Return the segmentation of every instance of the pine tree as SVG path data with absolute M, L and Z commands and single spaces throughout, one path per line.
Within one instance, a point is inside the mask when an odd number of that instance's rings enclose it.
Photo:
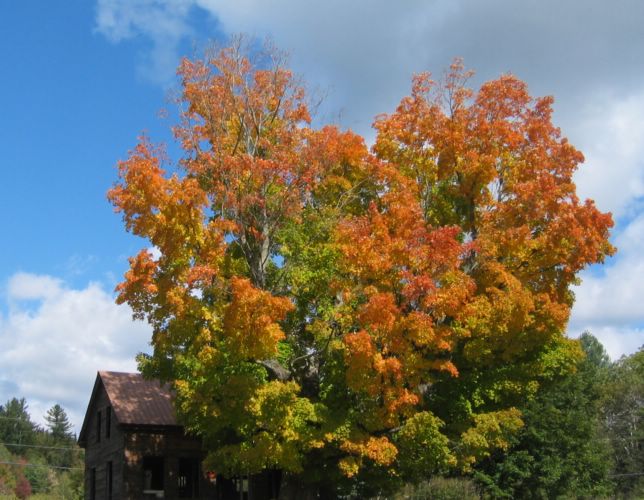
M 14 397 L 4 405 L 0 405 L 0 442 L 10 444 L 33 444 L 36 433 L 36 425 L 31 421 L 30 416 L 27 410 L 28 406 L 24 398 L 18 399 Z M 19 453 L 21 448 L 13 446 L 6 446 L 13 453 Z
M 44 417 L 51 434 L 55 441 L 62 441 L 71 438 L 71 432 L 72 426 L 64 409 L 59 404 L 55 404 L 52 408 L 49 409 Z

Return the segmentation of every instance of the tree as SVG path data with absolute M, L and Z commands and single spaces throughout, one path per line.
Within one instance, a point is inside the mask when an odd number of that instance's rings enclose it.
M 603 399 L 603 414 L 606 433 L 611 441 L 614 464 L 613 474 L 617 493 L 623 498 L 636 498 L 644 495 L 644 476 L 642 476 L 642 465 L 644 461 L 644 347 L 641 347 L 637 352 L 627 357 L 623 357 L 611 367 Z
M 187 429 L 200 435 L 208 451 L 207 466 L 230 475 L 270 469 L 283 470 L 282 497 L 336 496 L 341 489 L 365 496 L 406 479 L 418 480 L 434 472 L 453 469 L 464 470 L 496 448 L 503 448 L 523 424 L 516 406 L 535 393 L 541 381 L 573 368 L 582 351 L 562 335 L 574 297 L 569 289 L 579 270 L 613 252 L 607 240 L 612 218 L 576 196 L 572 175 L 582 158 L 551 123 L 551 98 L 531 99 L 524 84 L 510 75 L 484 85 L 476 95 L 465 87 L 467 73 L 456 63 L 442 84 L 434 84 L 426 74 L 415 78 L 412 91 L 393 114 L 380 116 L 374 124 L 379 136 L 371 153 L 358 135 L 332 127 L 312 128 L 304 92 L 273 49 L 259 58 L 240 43 L 181 65 L 181 122 L 174 130 L 185 154 L 169 174 L 161 166 L 167 154 L 144 137 L 119 166 L 119 180 L 108 195 L 131 232 L 149 240 L 159 256 L 145 249 L 132 259 L 117 298 L 153 326 L 153 355 L 138 357 L 142 373 L 173 383 L 178 413 Z
M 51 435 L 55 441 L 68 441 L 72 437 L 71 432 L 72 426 L 64 409 L 58 404 L 56 404 L 48 410 L 44 418 L 47 422 L 47 426 Z
M 4 443 L 8 443 L 7 448 L 13 453 L 22 453 L 24 450 L 16 446 L 11 446 L 11 444 L 33 444 L 36 434 L 36 426 L 31 420 L 28 410 L 28 406 L 24 398 L 18 399 L 14 397 L 4 405 L 0 405 L 0 442 Z
M 65 410 L 57 403 L 49 409 L 44 417 L 46 421 L 49 431 L 45 438 L 45 444 L 53 447 L 43 454 L 49 463 L 61 467 L 69 467 L 73 465 L 74 459 L 78 452 L 74 437 L 71 432 L 72 427 Z
M 600 342 L 589 333 L 583 333 L 579 340 L 585 355 L 574 371 L 543 385 L 534 398 L 522 408 L 525 426 L 513 440 L 511 448 L 506 451 L 497 451 L 476 466 L 475 477 L 484 487 L 486 495 L 493 498 L 566 498 L 570 497 L 599 498 L 609 497 L 613 491 L 609 476 L 612 466 L 610 444 L 602 425 L 602 396 L 610 364 L 609 358 Z

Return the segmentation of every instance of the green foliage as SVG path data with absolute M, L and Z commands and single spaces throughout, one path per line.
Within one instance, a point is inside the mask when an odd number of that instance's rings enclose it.
M 48 496 L 43 496 L 43 498 L 59 498 L 67 500 L 82 500 L 84 497 L 84 473 L 82 467 L 78 467 L 72 470 L 57 474 L 54 482 Z M 32 500 L 36 500 L 33 496 Z
M 14 466 L 6 464 L 0 464 L 0 498 L 4 495 L 12 495 L 16 485 L 16 476 Z M 0 462 L 13 462 L 13 457 L 4 445 L 0 444 Z
M 644 460 L 644 347 L 632 355 L 621 359 L 613 366 L 607 378 L 603 402 L 603 419 L 605 423 L 605 431 L 610 440 L 614 464 L 613 477 L 616 493 L 622 498 L 644 498 L 644 476 L 642 476 Z
M 48 410 L 45 419 L 49 428 L 51 436 L 55 441 L 65 441 L 72 437 L 70 431 L 72 426 L 64 409 L 58 404 L 56 404 Z
M 0 499 L 30 498 L 35 500 L 40 499 L 61 498 L 73 500 L 81 500 L 83 496 L 83 470 L 84 460 L 82 451 L 76 444 L 65 410 L 59 405 L 55 405 L 48 413 L 48 429 L 38 428 L 31 420 L 25 399 L 13 398 L 0 407 L 0 415 L 6 418 L 0 420 L 3 442 L 7 442 L 30 446 L 5 446 L 0 443 L 0 462 L 9 462 L 5 464 L 0 463 Z
M 36 437 L 36 426 L 31 420 L 28 411 L 28 406 L 24 398 L 18 399 L 14 397 L 4 405 L 0 405 L 0 442 L 14 444 L 33 444 Z M 8 446 L 9 451 L 13 453 L 18 453 L 21 451 L 20 447 L 14 446 Z
M 51 449 L 44 449 L 42 454 L 46 459 L 48 464 L 60 467 L 70 467 L 74 464 L 75 458 L 78 454 L 78 450 L 76 449 L 75 436 L 70 432 L 72 427 L 65 410 L 57 404 L 50 408 L 45 416 L 47 422 L 48 432 L 43 432 L 39 433 L 38 445 L 49 447 Z
M 396 435 L 395 442 L 399 449 L 398 465 L 402 474 L 412 480 L 419 480 L 433 474 L 445 471 L 454 465 L 456 460 L 449 449 L 448 439 L 440 431 L 445 424 L 429 412 L 421 412 L 408 419 Z
M 608 443 L 602 433 L 600 400 L 609 361 L 600 343 L 589 334 L 584 334 L 579 341 L 586 355 L 578 364 L 576 372 L 545 382 L 534 399 L 523 408 L 525 427 L 514 440 L 511 448 L 504 452 L 497 452 L 475 467 L 475 478 L 482 488 L 487 498 L 517 498 L 600 497 L 610 495 L 611 485 L 608 477 L 611 464 Z
M 25 467 L 24 474 L 29 482 L 32 493 L 48 493 L 50 489 L 55 472 L 47 467 L 48 463 L 46 457 L 36 451 L 31 450 L 25 457 L 28 463 L 36 465 L 36 466 Z

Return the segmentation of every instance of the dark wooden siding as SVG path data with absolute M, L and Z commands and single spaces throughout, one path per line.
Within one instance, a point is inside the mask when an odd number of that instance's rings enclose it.
M 106 500 L 108 496 L 107 479 L 108 481 L 107 466 L 108 462 L 112 462 L 112 500 L 122 499 L 122 493 L 124 472 L 123 463 L 124 434 L 117 424 L 113 415 L 106 419 L 106 411 L 111 411 L 109 400 L 101 384 L 93 404 L 88 413 L 87 440 L 85 454 L 85 500 L 91 500 L 91 470 L 96 469 L 96 500 Z M 97 434 L 97 419 L 98 411 L 101 412 L 101 434 L 99 442 Z M 109 436 L 107 438 L 106 423 L 111 422 Z
M 165 498 L 179 498 L 178 486 L 179 474 L 179 459 L 202 459 L 201 445 L 199 440 L 185 436 L 181 429 L 174 429 L 154 432 L 139 429 L 125 434 L 125 470 L 124 479 L 126 487 L 123 498 L 132 499 L 144 499 L 143 488 L 144 475 L 143 462 L 145 457 L 162 457 L 164 466 L 164 486 Z M 216 498 L 215 487 L 200 473 L 199 478 L 199 496 L 193 498 L 206 499 Z M 154 498 L 150 494 L 147 498 Z
M 170 410 L 166 409 L 154 418 L 148 418 L 152 409 L 164 406 L 159 402 L 137 407 L 141 400 L 152 400 L 160 395 L 167 404 L 167 391 L 163 386 L 144 384 L 138 374 L 118 374 L 111 372 L 101 372 L 98 376 L 83 426 L 79 442 L 85 449 L 85 499 L 105 500 L 109 498 L 108 473 L 111 463 L 112 477 L 112 500 L 142 500 L 154 498 L 152 494 L 144 494 L 144 463 L 148 456 L 147 465 L 163 463 L 163 497 L 167 499 L 180 499 L 180 463 L 184 464 L 183 471 L 190 470 L 189 477 L 198 482 L 198 494 L 184 484 L 183 492 L 191 491 L 193 499 L 234 500 L 250 500 L 268 500 L 276 497 L 280 473 L 265 473 L 254 476 L 246 487 L 249 494 L 240 494 L 237 488 L 241 483 L 218 476 L 215 484 L 208 479 L 199 465 L 203 456 L 200 440 L 186 436 L 174 417 L 168 417 Z M 108 385 L 109 398 L 102 377 L 107 377 L 112 386 Z M 95 484 L 95 495 L 91 492 L 92 476 Z M 98 434 L 98 415 L 100 411 L 100 441 Z M 126 422 L 119 421 L 119 415 L 126 417 Z M 117 393 L 122 388 L 127 394 Z M 109 422 L 110 426 L 109 433 L 106 426 Z

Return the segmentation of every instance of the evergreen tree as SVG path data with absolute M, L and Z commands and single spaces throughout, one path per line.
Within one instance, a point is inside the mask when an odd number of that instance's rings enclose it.
M 644 461 L 644 345 L 639 351 L 627 357 L 623 357 L 612 367 L 606 386 L 603 405 L 603 414 L 606 432 L 611 441 L 614 459 L 613 479 L 616 486 L 616 494 L 621 497 L 630 498 L 644 498 L 644 478 L 642 474 Z
M 18 399 L 14 397 L 4 405 L 0 405 L 0 442 L 7 443 L 7 448 L 13 453 L 17 454 L 21 453 L 21 447 L 17 446 L 9 446 L 12 444 L 24 445 L 25 444 L 33 444 L 35 438 L 37 426 L 33 423 L 27 410 L 28 406 L 24 398 Z
M 48 410 L 44 418 L 47 422 L 47 427 L 49 428 L 51 436 L 53 437 L 55 441 L 66 441 L 70 439 L 72 435 L 71 432 L 72 426 L 64 409 L 58 404 L 56 404 Z
M 475 477 L 482 486 L 487 497 L 497 498 L 536 498 L 543 499 L 563 497 L 601 497 L 610 495 L 612 488 L 609 478 L 611 463 L 609 441 L 602 432 L 601 421 L 601 396 L 610 363 L 602 345 L 590 333 L 584 333 L 579 341 L 586 355 L 578 365 L 576 372 L 544 385 L 533 400 L 523 408 L 525 426 L 510 449 L 492 455 L 478 466 Z
M 52 408 L 49 409 L 44 417 L 47 422 L 48 431 L 46 440 L 49 445 L 53 445 L 56 449 L 47 450 L 44 454 L 46 456 L 49 463 L 61 467 L 71 467 L 76 451 L 71 448 L 75 446 L 75 439 L 71 432 L 72 426 L 65 411 L 59 404 L 55 404 Z

